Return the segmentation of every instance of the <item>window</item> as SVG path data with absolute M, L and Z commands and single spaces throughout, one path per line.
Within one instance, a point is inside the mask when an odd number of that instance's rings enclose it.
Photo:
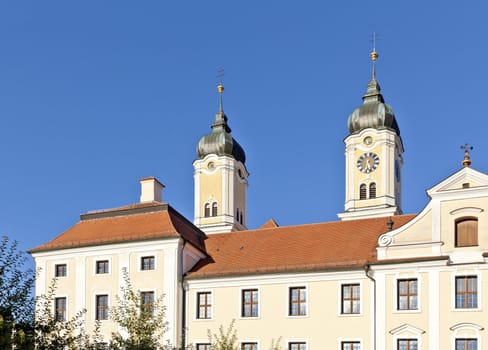
M 369 185 L 369 198 L 372 199 L 376 198 L 376 184 L 374 182 Z
M 97 295 L 96 298 L 96 320 L 108 320 L 108 295 Z
M 418 348 L 418 340 L 416 339 L 398 339 L 397 344 L 397 350 L 417 350 Z
M 360 284 L 343 284 L 341 290 L 342 288 L 342 301 L 341 314 L 360 314 Z
M 455 340 L 455 350 L 476 350 L 478 349 L 477 344 L 477 339 L 461 338 Z
M 246 343 L 241 343 L 241 350 L 257 350 L 258 348 L 257 343 L 255 342 L 248 342 Z
M 154 270 L 155 266 L 155 260 L 154 256 L 146 256 L 141 258 L 141 270 Z
M 105 274 L 109 273 L 109 261 L 107 260 L 103 260 L 99 261 L 96 261 L 96 273 L 99 274 Z
M 361 184 L 360 187 L 359 192 L 359 196 L 360 200 L 363 200 L 367 198 L 367 189 L 365 184 Z
M 397 310 L 418 310 L 418 284 L 417 279 L 402 279 L 397 281 Z
M 217 202 L 213 202 L 212 205 L 212 215 L 213 217 L 217 216 L 218 212 L 218 207 Z
M 290 342 L 288 345 L 288 350 L 306 350 L 306 343 L 304 342 Z
M 55 298 L 55 309 L 54 316 L 56 321 L 65 321 L 66 319 L 66 297 L 59 297 Z
M 355 341 L 349 342 L 351 341 L 346 341 L 341 343 L 341 350 L 359 350 L 361 349 L 360 344 L 360 342 Z
M 289 290 L 289 316 L 302 316 L 306 315 L 307 310 L 306 309 L 306 287 L 291 287 Z
M 258 289 L 245 289 L 243 290 L 242 291 L 241 316 L 244 317 L 258 317 L 258 304 L 259 298 L 258 293 Z
M 211 344 L 209 343 L 197 343 L 196 346 L 196 350 L 210 350 L 211 348 Z
M 210 319 L 211 317 L 211 292 L 198 292 L 197 295 L 197 319 Z
M 154 292 L 150 291 L 151 292 L 141 292 L 141 309 L 143 312 L 147 312 L 151 314 L 153 314 L 154 304 Z
M 457 220 L 456 219 L 455 228 L 455 243 L 456 247 L 477 246 L 478 244 L 478 222 L 477 218 L 462 218 Z
M 204 217 L 210 217 L 210 204 L 206 203 L 204 207 Z
M 455 308 L 478 308 L 477 281 L 477 276 L 459 276 L 455 278 L 455 288 L 456 292 L 455 297 Z
M 55 277 L 66 277 L 67 275 L 67 264 L 56 264 L 55 267 Z

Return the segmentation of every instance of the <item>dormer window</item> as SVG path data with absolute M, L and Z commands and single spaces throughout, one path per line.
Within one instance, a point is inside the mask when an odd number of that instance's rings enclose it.
M 464 217 L 456 220 L 455 225 L 455 246 L 459 247 L 478 246 L 478 219 L 473 217 Z

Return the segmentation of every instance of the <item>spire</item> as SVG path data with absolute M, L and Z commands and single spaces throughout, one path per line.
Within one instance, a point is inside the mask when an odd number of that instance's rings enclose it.
M 465 145 L 461 146 L 461 148 L 464 152 L 464 158 L 462 162 L 460 163 L 464 166 L 462 167 L 468 167 L 470 166 L 472 162 L 470 158 L 470 151 L 473 150 L 473 146 L 469 146 L 469 145 L 467 142 Z
M 380 92 L 381 90 L 380 86 L 376 78 L 376 62 L 379 56 L 375 48 L 376 44 L 377 34 L 373 32 L 373 51 L 369 54 L 372 62 L 372 76 L 371 80 L 368 84 L 366 93 L 363 97 L 364 104 L 365 103 L 379 101 L 384 103 L 384 99 Z

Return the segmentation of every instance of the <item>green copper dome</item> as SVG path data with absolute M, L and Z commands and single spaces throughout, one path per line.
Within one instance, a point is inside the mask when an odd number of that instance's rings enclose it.
M 227 117 L 221 108 L 221 110 L 215 114 L 215 120 L 211 127 L 213 132 L 202 137 L 198 143 L 197 148 L 197 155 L 199 159 L 201 159 L 210 154 L 215 154 L 221 156 L 230 156 L 244 164 L 246 159 L 245 153 L 243 149 L 231 135 L 231 130 L 227 123 Z
M 355 109 L 348 118 L 348 128 L 351 135 L 367 128 L 382 129 L 389 129 L 396 132 L 397 136 L 401 134 L 392 108 L 384 102 L 384 99 L 380 92 L 380 87 L 373 73 L 373 77 L 368 85 L 366 94 L 362 98 L 364 102 L 363 105 Z

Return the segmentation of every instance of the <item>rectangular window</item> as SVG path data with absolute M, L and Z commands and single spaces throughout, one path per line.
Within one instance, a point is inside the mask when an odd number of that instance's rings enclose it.
M 306 287 L 289 287 L 289 316 L 303 316 L 307 314 L 306 305 Z
M 455 304 L 456 308 L 478 308 L 477 287 L 477 276 L 459 276 L 455 278 L 455 290 L 456 296 Z
M 209 343 L 197 343 L 196 346 L 196 350 L 210 350 L 211 346 L 211 344 Z
M 248 342 L 246 343 L 241 343 L 241 350 L 257 350 L 258 348 L 257 343 L 255 342 Z
M 154 256 L 146 256 L 141 258 L 141 270 L 154 270 L 155 268 L 155 260 Z
M 259 299 L 258 293 L 258 289 L 246 289 L 242 290 L 242 301 L 241 316 L 244 317 L 258 317 L 258 297 Z
M 108 320 L 108 295 L 97 295 L 96 298 L 96 320 Z
M 398 339 L 397 344 L 398 344 L 397 349 L 398 350 L 418 350 L 418 343 L 417 339 Z
M 154 304 L 154 292 L 150 291 L 151 292 L 141 292 L 141 309 L 146 312 L 153 314 Z
M 109 273 L 109 261 L 107 260 L 99 260 L 101 261 L 96 261 L 96 273 L 99 274 L 105 274 Z
M 417 279 L 402 279 L 397 281 L 397 310 L 418 310 L 418 283 Z
M 461 338 L 455 340 L 455 350 L 476 350 L 478 349 L 477 344 L 477 339 Z
M 290 342 L 288 345 L 288 350 L 306 350 L 306 343 L 304 342 Z
M 55 314 L 54 316 L 56 321 L 66 321 L 66 301 L 67 301 L 66 297 L 58 297 L 56 298 L 55 299 Z
M 360 344 L 360 342 L 353 341 L 353 342 L 346 341 L 341 343 L 341 350 L 359 350 L 361 349 Z
M 360 284 L 345 284 L 341 286 L 342 292 L 342 301 L 341 314 L 360 314 Z
M 66 277 L 67 275 L 67 264 L 56 264 L 55 267 L 55 277 Z
M 477 218 L 471 218 L 462 218 L 457 220 L 455 224 L 455 246 L 457 247 L 478 246 L 478 222 Z
M 211 300 L 211 292 L 198 292 L 197 295 L 197 319 L 210 319 L 211 317 L 211 306 L 212 308 Z

